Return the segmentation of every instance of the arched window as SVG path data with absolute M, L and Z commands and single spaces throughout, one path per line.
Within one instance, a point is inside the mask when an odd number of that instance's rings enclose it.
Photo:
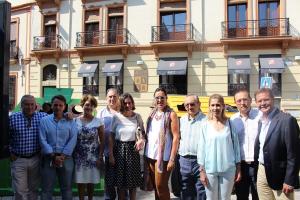
M 57 67 L 54 65 L 51 64 L 46 66 L 43 69 L 43 81 L 54 80 L 56 80 L 57 74 Z

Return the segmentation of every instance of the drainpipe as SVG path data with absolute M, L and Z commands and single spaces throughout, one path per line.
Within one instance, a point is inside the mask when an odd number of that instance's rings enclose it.
M 72 12 L 73 4 L 73 0 L 69 0 L 69 18 L 70 16 L 69 23 L 69 28 L 68 45 L 68 88 L 71 88 L 71 67 L 70 55 L 71 51 L 70 53 L 72 46 L 71 48 L 72 34 Z
M 202 84 L 201 87 L 200 96 L 202 96 L 204 95 L 205 87 L 205 66 L 206 66 L 204 62 L 205 55 L 204 57 L 203 53 L 204 55 L 204 50 L 205 34 L 205 0 L 202 0 L 201 10 L 202 15 L 201 24 L 201 38 L 202 46 L 201 44 L 202 61 L 202 75 L 201 80 Z

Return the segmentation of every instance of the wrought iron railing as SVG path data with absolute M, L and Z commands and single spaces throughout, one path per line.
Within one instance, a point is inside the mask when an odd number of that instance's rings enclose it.
M 33 49 L 35 50 L 50 49 L 61 48 L 61 36 L 59 35 L 46 35 L 44 36 L 35 36 L 33 39 Z
M 175 25 L 168 25 L 156 26 L 152 26 L 152 42 L 165 41 L 175 41 L 190 40 L 194 40 L 194 28 L 193 24 L 177 24 Z
M 18 59 L 18 47 L 14 45 L 11 44 L 10 47 L 10 59 Z
M 222 25 L 222 38 L 247 38 L 251 37 L 274 36 L 289 36 L 290 34 L 290 29 L 289 18 L 275 18 L 273 19 L 255 20 L 233 21 L 226 21 L 222 22 L 221 27 Z
M 170 83 L 161 83 L 160 82 L 159 87 L 161 87 L 165 88 L 168 94 L 187 94 L 187 89 L 186 84 L 182 83 L 180 84 L 172 83 L 174 84 Z
M 128 37 L 129 33 L 127 29 L 123 27 L 123 29 L 110 30 L 106 30 L 89 32 L 79 32 L 75 35 L 77 35 L 76 40 L 76 47 L 95 46 L 107 45 L 124 44 L 128 44 L 129 39 Z
M 99 94 L 99 85 L 83 85 L 83 94 L 89 94 L 94 96 L 98 96 Z

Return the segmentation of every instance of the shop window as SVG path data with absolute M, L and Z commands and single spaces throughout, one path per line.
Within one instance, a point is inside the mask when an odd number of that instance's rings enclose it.
M 97 67 L 93 75 L 94 76 L 84 77 L 83 78 L 83 94 L 90 94 L 94 96 L 98 96 L 99 94 L 99 62 L 97 61 L 88 61 L 84 63 L 93 64 L 97 64 Z

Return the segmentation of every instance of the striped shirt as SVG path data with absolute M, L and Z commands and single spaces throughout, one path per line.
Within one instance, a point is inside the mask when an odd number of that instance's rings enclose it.
M 23 114 L 23 112 L 16 112 L 18 113 L 13 113 L 9 118 L 9 125 L 10 139 L 9 148 L 11 153 L 22 156 L 31 155 L 40 151 L 39 138 L 39 127 L 40 121 L 43 117 L 47 116 L 47 114 L 42 112 L 34 112 L 30 119 Z
M 197 154 L 197 145 L 199 141 L 201 132 L 202 121 L 207 117 L 202 113 L 200 112 L 194 117 L 196 118 L 190 118 L 188 114 L 180 118 L 180 133 L 181 139 L 180 137 L 179 155 L 183 156 L 190 155 L 196 156 Z

